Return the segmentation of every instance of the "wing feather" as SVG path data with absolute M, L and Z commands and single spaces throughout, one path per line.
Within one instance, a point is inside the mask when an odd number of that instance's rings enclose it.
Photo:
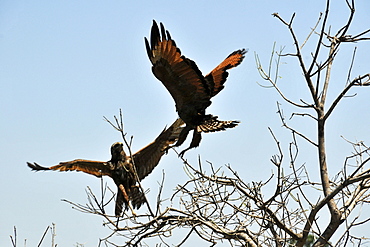
M 244 49 L 240 50 L 237 50 L 232 53 L 222 62 L 208 74 L 205 78 L 206 82 L 207 82 L 211 92 L 211 97 L 215 96 L 217 94 L 224 88 L 224 84 L 228 76 L 228 74 L 227 70 L 235 67 L 239 65 L 243 60 L 245 56 L 244 56 L 247 51 Z
M 137 152 L 133 155 L 134 163 L 140 180 L 144 179 L 147 175 L 151 173 L 153 169 L 157 166 L 162 156 L 166 153 L 167 149 L 171 144 L 175 143 L 183 127 L 184 123 L 179 117 L 170 127 L 161 132 L 161 134 L 151 143 Z
M 151 31 L 150 46 L 147 39 L 145 38 L 146 47 L 149 58 L 152 63 L 152 72 L 164 85 L 170 93 L 174 100 L 178 110 L 182 108 L 184 104 L 204 105 L 208 106 L 210 103 L 210 92 L 207 84 L 201 72 L 193 60 L 191 60 L 182 55 L 180 50 L 172 39 L 168 32 L 164 27 L 162 23 L 160 23 L 161 32 L 160 32 L 157 24 L 153 19 L 153 25 Z
M 36 163 L 32 164 L 27 162 L 28 166 L 33 170 L 37 171 L 41 170 L 45 170 L 68 171 L 81 171 L 85 173 L 100 177 L 105 175 L 110 176 L 113 168 L 111 164 L 109 162 L 97 161 L 85 160 L 81 159 L 77 159 L 72 161 L 66 162 L 61 162 L 57 165 L 49 167 L 43 167 L 39 165 Z

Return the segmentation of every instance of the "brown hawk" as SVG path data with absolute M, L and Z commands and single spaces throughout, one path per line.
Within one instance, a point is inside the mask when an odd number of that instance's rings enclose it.
M 26 162 L 30 168 L 35 171 L 46 170 L 69 171 L 81 171 L 98 177 L 107 176 L 111 177 L 114 181 L 118 188 L 115 209 L 115 214 L 117 217 L 122 213 L 123 204 L 125 204 L 125 211 L 129 207 L 132 209 L 129 203 L 131 201 L 132 207 L 138 209 L 145 201 L 145 196 L 138 186 L 137 179 L 142 180 L 157 166 L 162 156 L 167 150 L 177 139 L 183 127 L 184 122 L 179 118 L 168 128 L 161 132 L 161 134 L 150 144 L 133 154 L 132 158 L 125 153 L 123 149 L 123 144 L 119 142 L 114 143 L 111 147 L 111 158 L 108 162 L 77 159 L 69 162 L 62 162 L 57 165 L 50 167 L 43 167 L 35 163 Z M 136 170 L 137 176 L 135 175 Z
M 201 132 L 210 132 L 223 130 L 234 127 L 240 122 L 236 121 L 221 121 L 217 119 L 219 117 L 209 114 L 205 115 L 205 110 L 211 103 L 210 99 L 216 95 L 224 88 L 224 84 L 228 75 L 227 70 L 237 66 L 243 61 L 246 51 L 245 49 L 234 51 L 221 63 L 204 77 L 195 62 L 182 55 L 180 50 L 176 45 L 169 33 L 160 22 L 160 31 L 157 24 L 153 19 L 153 24 L 151 30 L 150 43 L 145 37 L 145 42 L 147 53 L 152 64 L 152 71 L 156 78 L 160 80 L 167 89 L 175 101 L 177 111 L 179 116 L 186 124 L 185 128 L 183 129 L 175 146 L 180 146 L 185 140 L 189 132 L 193 129 L 193 137 L 190 146 L 179 154 L 182 155 L 189 149 L 199 146 L 201 139 Z

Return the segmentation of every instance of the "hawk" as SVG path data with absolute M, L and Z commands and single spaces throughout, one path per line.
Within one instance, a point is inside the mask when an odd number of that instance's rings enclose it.
M 242 62 L 247 51 L 243 49 L 232 52 L 229 56 L 208 74 L 204 77 L 195 62 L 182 55 L 180 49 L 176 46 L 175 42 L 171 37 L 169 31 L 164 29 L 164 25 L 160 22 L 160 31 L 155 20 L 153 20 L 153 24 L 151 30 L 150 43 L 146 37 L 145 43 L 148 56 L 152 64 L 152 71 L 156 78 L 162 82 L 173 98 L 175 102 L 177 111 L 179 116 L 186 124 L 181 133 L 178 140 L 174 146 L 180 146 L 185 140 L 190 131 L 193 130 L 193 137 L 189 147 L 180 153 L 181 157 L 189 149 L 199 146 L 201 139 L 201 132 L 211 132 L 223 130 L 237 126 L 240 121 L 220 121 L 217 116 L 205 113 L 206 108 L 211 105 L 211 98 L 218 94 L 223 88 L 228 75 L 227 70 L 237 66 Z
M 121 214 L 125 203 L 125 211 L 129 206 L 134 215 L 133 208 L 138 210 L 145 201 L 144 193 L 140 189 L 137 182 L 145 178 L 158 164 L 162 156 L 167 150 L 177 139 L 183 127 L 184 122 L 179 118 L 168 128 L 162 131 L 160 135 L 150 144 L 133 154 L 132 158 L 125 153 L 123 149 L 123 143 L 119 142 L 114 143 L 111 147 L 111 158 L 108 162 L 78 159 L 66 162 L 61 162 L 57 165 L 49 167 L 43 167 L 36 163 L 27 163 L 30 168 L 35 171 L 45 170 L 68 171 L 81 171 L 98 177 L 107 176 L 111 177 L 118 188 L 115 207 L 115 214 L 118 218 Z M 130 204 L 131 200 L 132 208 Z

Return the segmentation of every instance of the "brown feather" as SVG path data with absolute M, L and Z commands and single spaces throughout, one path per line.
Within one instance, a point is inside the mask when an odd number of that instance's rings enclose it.
M 161 158 L 166 152 L 169 146 L 177 141 L 179 135 L 182 129 L 183 121 L 179 118 L 168 128 L 161 133 L 154 141 L 145 147 L 138 151 L 133 155 L 134 162 L 139 179 L 141 180 L 151 173 L 153 169 L 157 166 Z
M 181 51 L 177 48 L 175 43 L 164 29 L 162 22 L 161 24 L 162 36 L 159 31 L 157 23 L 154 20 L 151 32 L 151 47 L 145 37 L 145 41 L 146 47 L 149 58 L 153 65 L 152 70 L 156 78 L 160 80 L 170 93 L 176 104 L 176 108 L 179 113 L 186 103 L 187 104 L 200 105 L 201 107 L 210 105 L 210 99 L 206 82 L 202 74 L 195 63 L 191 60 L 181 55 Z
M 58 165 L 57 165 L 50 167 L 51 170 L 66 171 L 80 171 L 99 177 L 106 175 L 107 176 L 111 176 L 111 173 L 114 167 L 108 162 L 98 161 L 85 160 L 81 159 L 77 159 L 72 161 L 66 162 L 62 162 Z
M 95 176 L 100 177 L 104 175 L 110 176 L 112 168 L 109 164 L 109 163 L 101 161 L 95 161 L 79 159 L 77 159 L 72 161 L 66 162 L 61 162 L 57 165 L 50 167 L 43 167 L 39 165 L 36 163 L 32 164 L 28 162 L 27 163 L 29 167 L 33 170 L 37 171 L 42 170 L 47 170 L 68 171 L 81 171 Z
M 217 94 L 224 88 L 223 84 L 224 84 L 228 76 L 228 74 L 227 70 L 233 68 L 237 66 L 243 61 L 244 57 L 244 55 L 247 51 L 244 49 L 240 50 L 235 51 L 229 55 L 226 59 L 210 72 L 205 78 L 208 83 L 210 88 L 211 88 L 211 97 L 215 96 Z

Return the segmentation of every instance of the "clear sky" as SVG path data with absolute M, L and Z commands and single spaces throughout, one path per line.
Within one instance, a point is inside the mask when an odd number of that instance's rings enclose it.
M 27 246 L 36 246 L 48 224 L 56 223 L 58 246 L 72 246 L 77 243 L 95 247 L 99 239 L 109 234 L 109 230 L 102 226 L 102 218 L 78 212 L 60 199 L 65 199 L 82 204 L 86 203 L 85 187 L 89 186 L 99 193 L 100 179 L 82 173 L 32 172 L 26 165 L 27 160 L 47 166 L 78 158 L 97 160 L 110 160 L 110 144 L 121 140 L 119 133 L 103 120 L 103 115 L 111 119 L 122 109 L 126 131 L 133 139 L 133 152 L 152 141 L 167 124 L 171 124 L 177 116 L 172 98 L 162 84 L 152 75 L 144 44 L 144 37 L 149 35 L 153 19 L 164 23 L 184 55 L 196 62 L 205 75 L 234 50 L 245 48 L 250 49 L 243 63 L 231 71 L 224 90 L 216 97 L 208 111 L 224 120 L 241 120 L 240 126 L 222 133 L 204 134 L 200 147 L 187 152 L 185 157 L 194 164 L 200 155 L 203 162 L 210 161 L 217 167 L 229 164 L 247 181 L 266 180 L 274 170 L 269 158 L 276 153 L 276 146 L 267 128 L 272 128 L 286 151 L 290 140 L 290 133 L 282 128 L 277 114 L 276 101 L 281 102 L 288 117 L 293 109 L 282 101 L 274 90 L 261 87 L 256 82 L 264 84 L 256 68 L 254 52 L 267 67 L 274 41 L 277 48 L 285 46 L 285 51 L 293 52 L 292 41 L 285 26 L 270 14 L 277 12 L 287 20 L 296 11 L 294 26 L 301 43 L 310 31 L 324 7 L 324 0 L 300 1 L 293 0 L 273 1 L 121 1 L 46 1 L 0 0 L 0 165 L 2 173 L 0 181 L 0 246 L 10 246 L 9 235 L 13 234 L 13 226 L 17 227 L 19 244 L 27 238 Z M 351 93 L 358 93 L 356 97 L 343 100 L 328 124 L 329 169 L 335 173 L 339 170 L 345 156 L 350 154 L 352 147 L 341 139 L 340 134 L 351 140 L 369 141 L 369 88 L 357 88 Z M 171 150 L 151 175 L 146 178 L 143 184 L 154 198 L 164 169 L 166 175 L 167 198 L 176 184 L 183 184 L 187 178 L 180 159 Z M 295 60 L 288 57 L 280 67 L 281 85 L 286 95 L 296 100 L 309 98 Z M 329 101 L 344 87 L 353 47 L 344 44 L 335 66 Z M 370 1 L 358 0 L 356 17 L 349 33 L 356 34 L 369 28 Z M 370 43 L 359 43 L 353 75 L 369 73 Z M 329 20 L 334 31 L 347 21 L 348 11 L 344 1 L 334 0 Z M 290 120 L 292 124 L 315 139 L 313 121 L 306 118 Z M 298 161 L 315 166 L 314 150 L 300 139 L 301 148 L 307 148 Z M 310 59 L 310 45 L 307 45 L 305 59 Z M 116 186 L 109 179 L 105 179 L 114 190 Z M 107 209 L 113 211 L 113 203 Z M 49 240 L 42 246 L 49 246 Z

